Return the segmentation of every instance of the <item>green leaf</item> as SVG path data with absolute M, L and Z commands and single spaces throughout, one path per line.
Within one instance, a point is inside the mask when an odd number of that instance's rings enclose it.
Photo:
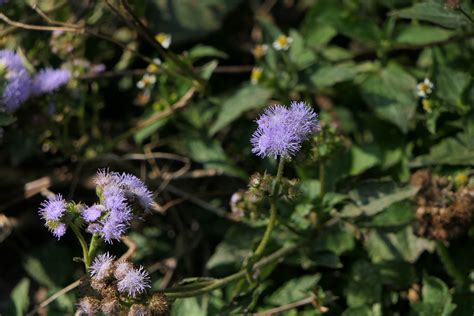
M 15 309 L 16 315 L 21 316 L 25 315 L 30 303 L 29 299 L 29 295 L 30 281 L 28 278 L 23 278 L 15 287 L 12 292 L 10 297 Z
M 437 0 L 435 1 L 427 1 L 416 3 L 412 7 L 390 12 L 389 14 L 399 17 L 427 21 L 448 28 L 457 28 L 470 24 L 469 20 L 456 10 L 449 9 L 442 0 Z
M 364 244 L 373 262 L 377 263 L 385 261 L 393 261 L 393 260 L 410 262 L 411 263 L 415 262 L 422 252 L 427 251 L 433 251 L 434 247 L 434 242 L 420 238 L 415 235 L 411 226 L 409 226 L 395 233 L 389 233 L 382 230 L 370 230 Z
M 289 50 L 288 56 L 293 65 L 298 69 L 302 69 L 306 68 L 315 63 L 316 59 L 316 54 L 309 50 L 306 46 L 303 38 L 296 30 L 291 30 L 289 35 L 293 38 L 293 42 Z
M 371 305 L 381 300 L 382 288 L 381 279 L 377 267 L 369 262 L 361 260 L 355 263 L 352 269 L 348 285 L 346 291 L 347 291 L 346 296 L 347 303 L 350 307 L 354 307 L 366 305 Z
M 351 307 L 350 307 L 343 312 L 342 315 L 343 316 L 374 316 L 371 309 L 367 306 L 365 305 L 361 305 L 363 306 Z
M 186 316 L 190 315 L 197 316 L 206 316 L 207 314 L 206 308 L 200 305 L 197 297 L 190 297 L 192 298 L 178 299 L 173 303 L 173 307 L 171 310 L 171 316 Z
M 44 268 L 42 262 L 37 258 L 30 256 L 26 258 L 23 264 L 23 267 L 28 274 L 38 283 L 49 288 L 55 288 L 56 286 L 54 282 L 50 277 Z
M 228 98 L 222 105 L 221 110 L 216 121 L 212 126 L 210 130 L 210 134 L 213 135 L 228 125 L 236 119 L 243 113 L 246 111 L 264 106 L 272 94 L 271 90 L 261 87 L 252 85 L 248 85 L 239 90 L 233 95 Z
M 353 176 L 360 174 L 370 168 L 374 166 L 380 162 L 378 158 L 376 153 L 370 152 L 371 148 L 366 146 L 365 148 L 360 147 L 353 145 L 351 151 L 352 164 L 350 169 L 349 174 Z
M 292 279 L 279 288 L 270 296 L 266 300 L 267 303 L 272 305 L 279 306 L 285 305 L 302 299 L 308 297 L 312 290 L 320 279 L 322 277 L 318 274 L 314 275 L 309 275 L 297 278 Z
M 454 137 L 446 138 L 436 145 L 432 146 L 429 154 L 417 157 L 411 164 L 414 167 L 433 165 L 470 165 L 474 164 L 474 145 L 473 132 L 469 130 L 458 134 Z
M 422 297 L 422 301 L 413 303 L 412 307 L 417 313 L 417 315 L 424 316 L 449 316 L 456 309 L 456 305 L 452 303 L 452 297 L 446 284 L 441 280 L 437 278 L 428 276 L 423 279 Z
M 394 203 L 401 201 L 414 196 L 418 192 L 418 188 L 409 186 L 405 187 L 399 187 L 390 181 L 372 181 L 358 187 L 350 192 L 350 196 L 354 202 L 354 203 L 346 205 L 341 212 L 341 216 L 346 217 L 353 217 L 363 215 L 368 216 L 372 216 L 379 213 Z
M 15 122 L 16 120 L 16 118 L 12 115 L 4 112 L 0 112 L 0 127 L 7 126 Z
M 339 64 L 327 66 L 318 69 L 310 78 L 311 80 L 319 89 L 331 86 L 337 83 L 350 80 L 354 78 L 359 72 L 358 68 L 355 64 L 351 63 L 342 63 L 344 64 Z
M 341 255 L 346 252 L 352 250 L 355 246 L 355 240 L 354 233 L 351 231 L 349 226 L 344 224 L 339 224 L 326 228 L 319 233 L 318 237 L 315 241 L 312 246 L 312 250 L 317 251 L 329 251 L 333 252 L 338 255 Z
M 189 57 L 193 60 L 195 61 L 201 58 L 207 57 L 226 58 L 229 56 L 226 53 L 215 48 L 214 47 L 200 44 L 199 44 L 195 46 L 189 51 Z
M 461 72 L 448 67 L 440 66 L 436 74 L 436 84 L 435 91 L 436 95 L 443 99 L 452 105 L 456 106 L 461 104 L 462 95 L 464 91 L 470 82 L 473 77 L 467 73 Z
M 430 26 L 422 25 L 410 25 L 402 30 L 398 35 L 395 40 L 396 43 L 400 44 L 419 45 L 423 45 L 437 42 L 445 40 L 449 38 L 453 35 L 453 32 L 444 29 L 439 27 Z
M 157 131 L 162 127 L 166 125 L 166 123 L 170 120 L 167 118 L 163 118 L 141 129 L 134 134 L 134 138 L 135 142 L 140 144 L 141 143 Z
M 414 204 L 407 201 L 403 201 L 392 204 L 387 209 L 371 218 L 364 226 L 373 227 L 380 227 L 378 228 L 387 227 L 394 227 L 406 225 L 410 224 L 415 218 L 415 213 Z
M 395 64 L 389 64 L 388 67 L 377 73 L 372 74 L 361 84 L 361 92 L 364 99 L 367 103 L 375 112 L 379 117 L 393 123 L 400 128 L 402 132 L 407 133 L 415 113 L 418 101 L 415 94 L 416 80 L 409 74 L 399 66 Z

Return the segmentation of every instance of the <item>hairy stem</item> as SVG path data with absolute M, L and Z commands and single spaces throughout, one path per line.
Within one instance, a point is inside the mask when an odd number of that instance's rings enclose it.
M 277 205 L 276 207 L 278 196 L 279 186 L 283 175 L 284 165 L 284 158 L 281 157 L 278 165 L 278 169 L 275 182 L 275 186 L 273 187 L 271 199 L 270 214 L 269 220 L 264 234 L 262 239 L 253 254 L 257 258 L 262 255 L 269 241 L 277 219 Z
M 207 293 L 217 289 L 223 287 L 232 282 L 245 278 L 247 271 L 244 269 L 236 273 L 221 279 L 217 279 L 210 284 L 203 287 L 199 289 L 193 290 L 182 289 L 179 287 L 171 288 L 164 291 L 167 297 L 172 298 L 182 298 L 191 297 Z M 303 243 L 299 243 L 294 245 L 282 248 L 268 256 L 263 258 L 255 263 L 252 268 L 252 271 L 255 271 L 280 260 L 289 254 L 297 250 L 301 247 Z
M 87 265 L 90 266 L 95 256 L 96 251 L 99 244 L 100 238 L 100 236 L 96 233 L 97 234 L 93 234 L 93 235 L 90 242 L 88 254 L 88 260 Z
M 71 228 L 79 241 L 80 244 L 82 248 L 83 254 L 83 260 L 86 270 L 88 270 L 90 265 L 89 258 L 89 250 L 86 241 L 83 236 L 78 227 L 73 222 L 69 222 L 68 224 Z

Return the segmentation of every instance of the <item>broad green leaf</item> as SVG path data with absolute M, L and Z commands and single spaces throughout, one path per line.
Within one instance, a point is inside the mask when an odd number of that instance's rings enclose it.
M 395 39 L 396 43 L 400 44 L 419 45 L 423 45 L 445 40 L 449 38 L 453 35 L 453 32 L 444 29 L 439 27 L 430 26 L 422 25 L 410 25 L 402 30 Z
M 453 311 L 456 309 L 456 305 L 452 303 L 452 297 L 446 284 L 441 280 L 434 277 L 428 276 L 423 279 L 422 297 L 422 301 L 413 303 L 413 309 L 416 311 L 417 315 L 424 316 L 447 316 L 452 315 Z
M 372 217 L 365 224 L 365 221 L 363 225 L 369 227 L 387 227 L 387 228 L 400 226 L 407 225 L 413 221 L 415 217 L 415 213 L 414 204 L 410 202 L 405 200 L 400 202 L 395 203 L 390 206 L 383 211 Z
M 319 89 L 331 86 L 337 83 L 353 79 L 357 75 L 359 71 L 358 67 L 352 63 L 345 63 L 341 64 L 326 66 L 319 69 L 311 76 L 311 80 Z
M 306 47 L 303 37 L 296 31 L 292 30 L 289 35 L 293 38 L 293 42 L 289 50 L 288 56 L 293 65 L 295 65 L 297 69 L 302 69 L 306 68 L 315 63 L 316 59 L 316 55 L 310 50 Z
M 365 246 L 373 262 L 377 263 L 385 261 L 391 261 L 395 260 L 404 261 L 412 263 L 416 261 L 420 254 L 425 251 L 433 251 L 434 247 L 434 243 L 433 242 L 416 236 L 413 232 L 413 228 L 409 226 L 395 233 L 391 233 L 380 230 L 371 230 L 369 233 L 365 242 Z
M 49 288 L 55 288 L 56 286 L 54 282 L 48 274 L 44 268 L 42 262 L 37 258 L 29 256 L 31 257 L 27 257 L 23 264 L 23 267 L 28 274 L 38 283 Z
M 0 127 L 7 126 L 15 122 L 16 120 L 16 118 L 12 115 L 4 112 L 0 112 Z
M 411 7 L 390 12 L 390 14 L 399 17 L 427 21 L 448 28 L 458 28 L 469 24 L 469 21 L 458 11 L 450 9 L 445 5 L 445 1 L 439 0 L 433 0 L 431 1 L 427 1 L 416 3 Z
M 436 75 L 436 84 L 435 91 L 436 95 L 443 99 L 449 103 L 454 106 L 460 105 L 463 92 L 469 83 L 472 79 L 472 76 L 467 73 L 455 70 L 444 66 L 439 66 Z
M 414 266 L 408 262 L 398 261 L 386 261 L 376 265 L 382 280 L 383 284 L 400 290 L 409 288 L 417 279 Z
M 173 307 L 171 310 L 171 316 L 186 316 L 190 315 L 197 316 L 207 316 L 207 310 L 206 306 L 202 306 L 198 301 L 198 297 L 192 297 L 190 298 L 178 299 L 173 303 Z
M 27 278 L 23 278 L 15 287 L 12 292 L 10 297 L 13 304 L 17 316 L 22 316 L 26 314 L 28 307 L 30 303 L 29 296 L 30 280 Z
M 418 192 L 418 188 L 409 186 L 405 187 L 398 187 L 393 182 L 387 181 L 373 181 L 360 186 L 350 192 L 350 196 L 354 202 L 354 203 L 346 205 L 341 212 L 341 216 L 346 217 L 353 217 L 363 215 L 368 216 L 372 216 L 379 213 L 394 203 L 401 201 L 414 196 Z
M 337 30 L 341 33 L 366 45 L 372 46 L 376 46 L 381 39 L 382 33 L 375 21 L 368 19 L 364 19 L 358 16 L 352 15 L 351 16 L 342 20 L 339 20 L 336 22 Z
M 382 285 L 380 276 L 377 267 L 369 262 L 361 260 L 355 263 L 352 269 L 348 285 L 346 289 L 346 296 L 347 304 L 351 307 L 356 307 L 366 305 L 371 305 L 380 301 L 382 292 Z
M 374 166 L 380 162 L 376 154 L 369 151 L 369 147 L 364 148 L 353 145 L 351 150 L 351 154 L 352 164 L 350 169 L 349 174 L 354 176 L 360 174 L 366 170 Z
M 343 316 L 374 316 L 371 309 L 367 306 L 366 305 L 363 305 L 355 307 L 350 307 L 343 312 L 342 315 Z
M 279 306 L 285 305 L 302 299 L 309 296 L 312 290 L 321 278 L 321 275 L 317 274 L 315 275 L 309 275 L 297 278 L 293 278 L 287 282 L 266 299 L 267 303 L 272 305 Z
M 418 101 L 415 94 L 416 84 L 416 80 L 408 73 L 399 66 L 395 64 L 389 64 L 389 66 L 381 71 L 370 75 L 361 85 L 361 92 L 364 99 L 380 118 L 391 122 L 398 126 L 404 133 L 408 132 L 410 125 L 415 113 Z
M 221 110 L 215 122 L 210 129 L 210 134 L 213 135 L 231 123 L 246 111 L 264 106 L 270 97 L 272 92 L 268 89 L 261 87 L 252 85 L 248 85 L 239 90 L 233 95 L 228 98 L 222 105 Z
M 333 252 L 338 255 L 341 255 L 346 252 L 352 250 L 355 246 L 355 238 L 354 234 L 350 229 L 348 225 L 341 224 L 337 224 L 330 227 L 326 228 L 319 233 L 318 238 L 314 242 L 312 246 L 312 250 L 317 251 L 329 251 Z
M 439 144 L 432 146 L 429 154 L 417 157 L 416 160 L 411 163 L 412 166 L 416 167 L 432 165 L 474 165 L 474 145 L 473 134 L 467 131 L 459 134 L 457 136 L 443 139 Z

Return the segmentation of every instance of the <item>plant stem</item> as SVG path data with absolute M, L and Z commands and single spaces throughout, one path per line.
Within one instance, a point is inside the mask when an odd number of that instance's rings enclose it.
M 262 240 L 252 255 L 257 258 L 262 255 L 269 241 L 276 222 L 277 216 L 277 205 L 276 207 L 278 197 L 279 185 L 281 181 L 283 175 L 284 165 L 284 158 L 281 157 L 279 163 L 274 187 L 273 188 L 271 198 L 270 215 L 268 223 L 264 234 Z
M 188 291 L 184 288 L 182 292 L 180 287 L 172 288 L 164 291 L 167 297 L 172 298 L 182 298 L 191 297 L 207 293 L 224 286 L 234 281 L 245 278 L 247 271 L 244 269 L 236 273 L 228 276 L 224 278 L 215 280 L 212 284 L 204 286 L 204 287 L 196 290 L 192 290 Z M 301 242 L 294 245 L 287 247 L 282 248 L 270 255 L 261 259 L 260 261 L 256 262 L 252 268 L 252 272 L 254 270 L 260 269 L 279 260 L 289 254 L 297 250 L 302 246 L 303 242 Z
M 324 159 L 321 159 L 319 165 L 319 173 L 320 191 L 320 197 L 321 201 L 323 200 L 325 193 L 325 163 Z
M 89 260 L 89 250 L 86 242 L 83 236 L 80 231 L 80 229 L 72 222 L 68 222 L 69 225 L 75 234 L 81 245 L 83 253 L 83 260 L 86 270 L 88 270 L 90 265 Z
M 458 286 L 462 286 L 464 283 L 464 278 L 461 272 L 457 269 L 455 264 L 449 254 L 448 250 L 444 244 L 440 240 L 436 241 L 436 250 L 444 267 L 446 271 Z
M 98 234 L 93 234 L 93 235 L 90 242 L 88 254 L 88 260 L 87 265 L 90 266 L 93 259 L 94 259 L 96 250 L 99 243 L 100 237 Z

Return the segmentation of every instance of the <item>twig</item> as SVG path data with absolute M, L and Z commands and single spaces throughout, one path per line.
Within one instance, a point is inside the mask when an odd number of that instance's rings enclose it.
M 133 240 L 126 236 L 125 236 L 121 238 L 121 239 L 128 248 L 128 250 L 118 259 L 121 260 L 127 260 L 134 255 L 137 249 L 137 245 Z
M 31 316 L 36 314 L 40 309 L 44 308 L 57 299 L 61 296 L 64 295 L 77 287 L 81 284 L 81 279 L 79 279 L 55 293 L 48 298 L 42 302 L 35 308 L 30 312 L 26 316 Z
M 314 304 L 315 298 L 314 293 L 313 295 L 298 301 L 285 305 L 270 309 L 266 311 L 253 314 L 253 316 L 269 316 L 281 313 L 285 311 L 290 310 L 297 307 L 309 304 Z
M 32 30 L 43 31 L 63 31 L 79 33 L 83 32 L 85 30 L 81 27 L 76 27 L 54 26 L 46 26 L 27 24 L 11 20 L 7 16 L 2 13 L 0 13 L 0 19 L 4 21 L 4 22 L 8 24 L 19 28 Z

